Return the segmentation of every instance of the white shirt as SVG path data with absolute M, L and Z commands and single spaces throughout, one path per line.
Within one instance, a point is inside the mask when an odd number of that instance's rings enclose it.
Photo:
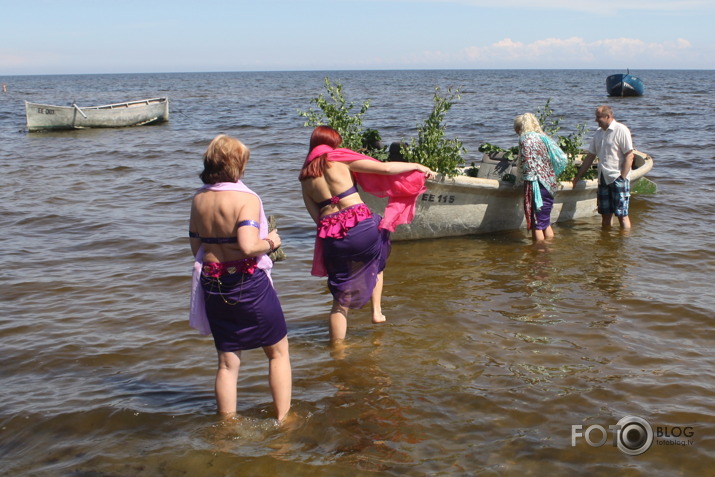
M 598 167 L 599 176 L 603 176 L 607 185 L 613 182 L 621 175 L 621 166 L 623 165 L 626 155 L 633 150 L 632 138 L 630 131 L 625 125 L 613 120 L 606 130 L 599 128 L 594 135 L 588 150 L 599 158 Z M 630 179 L 630 170 L 627 178 Z

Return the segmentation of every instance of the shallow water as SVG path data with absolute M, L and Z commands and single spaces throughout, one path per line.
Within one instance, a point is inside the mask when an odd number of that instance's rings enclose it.
M 605 98 L 605 71 L 489 71 L 248 73 L 1 77 L 9 92 L 0 95 L 0 239 L 3 249 L 0 392 L 0 456 L 3 475 L 516 475 L 606 475 L 704 475 L 715 462 L 714 373 L 711 282 L 715 266 L 712 249 L 715 128 L 710 121 L 715 72 L 637 71 L 647 86 L 643 98 Z M 593 109 L 606 101 L 632 130 L 637 147 L 654 156 L 658 194 L 632 199 L 632 232 L 601 231 L 599 217 L 556 225 L 556 239 L 546 247 L 534 247 L 525 231 L 456 238 L 395 243 L 385 275 L 385 325 L 372 326 L 368 308 L 350 314 L 347 348 L 342 353 L 329 349 L 326 320 L 330 299 L 323 280 L 309 276 L 314 230 L 303 207 L 296 178 L 310 135 L 298 116 L 323 89 L 324 76 L 343 82 L 345 95 L 355 102 L 372 99 L 364 125 L 379 129 L 387 142 L 411 136 L 430 111 L 434 87 L 462 86 L 462 99 L 448 114 L 448 132 L 462 139 L 473 162 L 482 141 L 509 147 L 516 141 L 510 125 L 515 115 L 550 104 L 566 129 L 584 121 L 594 132 Z M 212 341 L 188 328 L 187 315 L 191 256 L 186 235 L 189 204 L 207 142 L 220 131 L 239 137 L 253 150 L 244 181 L 262 195 L 267 213 L 277 214 L 288 259 L 276 265 L 273 277 L 288 321 L 294 381 L 293 420 L 279 428 L 273 420 L 262 351 L 245 352 L 239 385 L 239 419 L 224 423 L 214 415 L 213 382 L 215 358 Z M 142 128 L 43 133 L 25 132 L 23 101 L 88 105 L 165 95 L 171 98 L 171 120 L 167 124 Z M 625 416 L 641 416 L 660 434 L 646 453 L 631 457 L 610 444 L 594 447 L 572 433 L 572 426 L 612 426 Z

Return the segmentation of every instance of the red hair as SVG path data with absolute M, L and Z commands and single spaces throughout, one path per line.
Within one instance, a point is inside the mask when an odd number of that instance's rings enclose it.
M 342 138 L 336 130 L 328 126 L 317 126 L 314 130 L 311 136 L 309 146 L 309 152 L 319 145 L 327 145 L 333 148 L 338 148 L 342 143 Z M 330 166 L 327 160 L 327 154 L 323 154 L 303 166 L 298 179 L 302 181 L 307 178 L 313 178 L 323 176 L 325 169 Z

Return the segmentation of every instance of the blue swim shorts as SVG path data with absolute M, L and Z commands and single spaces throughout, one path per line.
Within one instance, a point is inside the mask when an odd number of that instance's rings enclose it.
M 606 185 L 601 175 L 599 182 L 597 197 L 598 211 L 599 214 L 613 214 L 619 217 L 623 217 L 628 216 L 628 212 L 630 195 L 630 180 L 619 177 L 612 183 Z

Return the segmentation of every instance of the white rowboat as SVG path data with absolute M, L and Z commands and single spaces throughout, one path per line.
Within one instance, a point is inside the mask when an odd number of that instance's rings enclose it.
M 29 131 L 78 129 L 89 128 L 104 128 L 137 126 L 168 121 L 169 115 L 169 103 L 168 98 L 164 97 L 89 107 L 80 107 L 75 104 L 71 106 L 59 106 L 25 102 L 26 109 L 27 127 Z

